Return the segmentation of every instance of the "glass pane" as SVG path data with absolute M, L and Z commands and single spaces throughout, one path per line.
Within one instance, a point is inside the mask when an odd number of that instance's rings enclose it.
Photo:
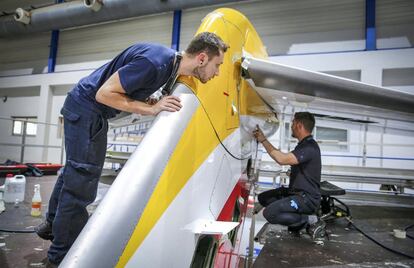
M 29 123 L 28 121 L 26 128 L 26 134 L 29 135 L 36 135 L 37 131 L 37 124 L 33 123 Z
M 22 122 L 20 121 L 13 121 L 13 134 L 18 135 L 22 134 Z
M 331 140 L 347 142 L 347 130 L 343 129 L 330 128 L 324 127 L 317 127 L 317 132 L 316 130 L 318 140 Z

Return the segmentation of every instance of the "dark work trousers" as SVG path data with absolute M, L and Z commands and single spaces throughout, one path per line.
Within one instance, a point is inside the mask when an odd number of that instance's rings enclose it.
M 279 224 L 287 226 L 293 229 L 300 229 L 305 226 L 308 220 L 308 215 L 315 213 L 316 208 L 305 193 L 293 193 L 287 188 L 282 187 L 264 192 L 258 195 L 258 200 L 264 208 L 263 215 L 268 222 L 272 224 Z
M 48 257 L 50 261 L 57 264 L 61 262 L 75 240 L 87 222 L 88 218 L 87 205 L 93 202 L 96 197 L 98 184 L 104 163 L 107 144 L 107 136 L 108 124 L 106 119 L 97 111 L 92 110 L 81 105 L 74 101 L 71 96 L 67 96 L 65 103 L 61 111 L 64 118 L 64 126 L 66 157 L 66 162 L 63 171 L 59 176 L 56 183 L 50 199 L 47 216 L 47 220 L 52 223 L 52 231 L 54 238 L 48 252 Z

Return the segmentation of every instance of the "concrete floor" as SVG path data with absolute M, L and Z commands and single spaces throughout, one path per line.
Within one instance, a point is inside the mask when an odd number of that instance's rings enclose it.
M 348 225 L 344 217 L 327 223 L 327 228 L 329 240 L 327 238 L 314 241 L 306 234 L 296 237 L 276 225 L 269 225 L 262 238 L 264 246 L 255 262 L 253 267 L 374 267 L 414 267 L 414 260 L 395 254 L 382 248 Z M 408 238 L 404 239 L 395 238 L 392 234 L 393 229 L 402 229 L 414 223 L 414 208 L 406 208 L 362 206 L 350 206 L 354 223 L 357 227 L 387 246 L 410 255 L 414 257 L 414 240 Z M 409 232 L 414 237 L 414 229 Z
M 0 229 L 17 230 L 30 230 L 42 222 L 47 209 L 47 203 L 54 186 L 57 176 L 44 176 L 42 177 L 26 177 L 26 183 L 25 200 L 17 207 L 13 204 L 6 204 L 6 210 L 0 214 Z M 0 267 L 4 268 L 39 267 L 45 267 L 44 263 L 47 256 L 47 251 L 50 245 L 50 241 L 46 241 L 39 238 L 33 233 L 10 233 L 0 232 Z M 30 215 L 31 207 L 31 201 L 33 194 L 35 184 L 41 184 L 42 210 L 42 217 L 33 217 Z M 4 184 L 4 178 L 0 178 L 0 184 Z
M 348 228 L 347 223 L 344 219 L 338 219 L 328 224 L 328 230 L 330 234 L 330 240 L 324 240 L 322 246 L 313 242 L 306 234 L 299 238 L 293 237 L 287 233 L 286 229 L 279 226 L 271 226 L 265 235 L 264 246 L 255 262 L 253 267 L 382 267 L 414 267 L 414 261 L 387 251 L 375 244 L 353 229 Z M 351 211 L 355 222 L 360 228 L 389 246 L 414 256 L 414 240 L 408 239 L 398 239 L 391 236 L 392 229 L 404 227 L 414 223 L 414 208 L 394 208 L 363 206 L 352 206 Z M 33 177 L 27 177 L 25 200 L 16 207 L 12 204 L 7 204 L 4 212 L 0 214 L 0 229 L 29 230 L 41 223 L 47 210 L 47 204 L 57 176 L 44 176 L 39 178 Z M 42 240 L 32 233 L 22 234 L 0 232 L 0 268 L 45 267 L 45 262 L 50 242 Z M 35 218 L 30 215 L 31 199 L 33 195 L 33 188 L 36 183 L 41 183 L 42 207 L 42 218 Z M 98 190 L 98 199 L 102 197 L 110 186 L 101 183 Z M 92 212 L 98 201 L 91 205 L 89 211 Z M 4 178 L 0 178 L 0 184 L 4 184 Z M 414 229 L 409 233 L 414 237 Z
M 14 204 L 6 204 L 6 210 L 0 214 L 0 229 L 13 230 L 31 230 L 45 219 L 49 199 L 57 178 L 57 174 L 52 176 L 34 177 L 26 177 L 26 188 L 24 201 L 17 206 Z M 0 231 L 0 268 L 44 267 L 47 259 L 47 252 L 51 242 L 40 239 L 35 233 L 9 233 Z M 31 207 L 31 202 L 34 192 L 34 184 L 41 184 L 42 210 L 42 217 L 33 217 L 30 215 Z M 105 184 L 99 182 L 97 197 L 94 203 L 87 207 L 89 213 L 93 212 L 108 189 L 112 180 L 106 179 Z M 4 184 L 4 178 L 0 178 L 0 185 Z

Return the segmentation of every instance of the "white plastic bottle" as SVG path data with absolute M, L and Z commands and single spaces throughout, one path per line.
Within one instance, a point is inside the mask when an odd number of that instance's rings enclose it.
M 34 194 L 32 199 L 31 216 L 37 217 L 41 216 L 41 204 L 42 202 L 40 192 L 40 184 L 35 184 L 34 187 Z
M 15 175 L 14 177 L 8 176 L 6 177 L 4 193 L 4 201 L 7 203 L 13 203 L 17 202 L 21 202 L 24 201 L 26 179 L 24 175 Z

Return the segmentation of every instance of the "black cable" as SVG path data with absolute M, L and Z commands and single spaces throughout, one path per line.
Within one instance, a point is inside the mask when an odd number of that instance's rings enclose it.
M 387 250 L 388 250 L 396 254 L 401 255 L 410 259 L 414 259 L 414 256 L 412 256 L 394 249 L 382 244 L 373 238 L 371 237 L 359 228 L 347 217 L 346 218 L 351 225 L 358 231 L 370 240 L 374 242 L 376 244 Z
M 176 52 L 175 57 L 175 61 L 174 63 L 172 72 L 166 83 L 163 86 L 161 92 L 163 96 L 169 95 L 173 92 L 171 92 L 173 84 L 174 84 L 178 76 L 177 75 L 181 60 L 182 60 L 182 55 L 180 52 Z
M 407 231 L 409 229 L 413 228 L 414 226 L 414 224 L 412 224 L 406 227 L 405 228 L 404 230 Z
M 30 230 L 14 230 L 4 229 L 0 229 L 0 232 L 13 233 L 34 233 L 35 231 L 34 229 Z
M 408 230 L 414 227 L 414 224 L 410 224 L 412 225 L 407 226 L 404 230 L 407 232 Z M 414 239 L 414 237 L 408 234 L 406 234 L 407 237 L 411 239 Z
M 238 160 L 245 160 L 250 158 L 250 154 L 249 156 L 244 158 L 238 157 L 232 154 L 226 147 L 221 140 L 216 129 L 215 128 L 214 123 L 213 125 L 212 121 L 203 104 L 199 98 L 196 94 L 194 94 L 198 100 L 206 115 L 213 129 L 218 140 L 227 153 L 233 157 L 234 158 Z

